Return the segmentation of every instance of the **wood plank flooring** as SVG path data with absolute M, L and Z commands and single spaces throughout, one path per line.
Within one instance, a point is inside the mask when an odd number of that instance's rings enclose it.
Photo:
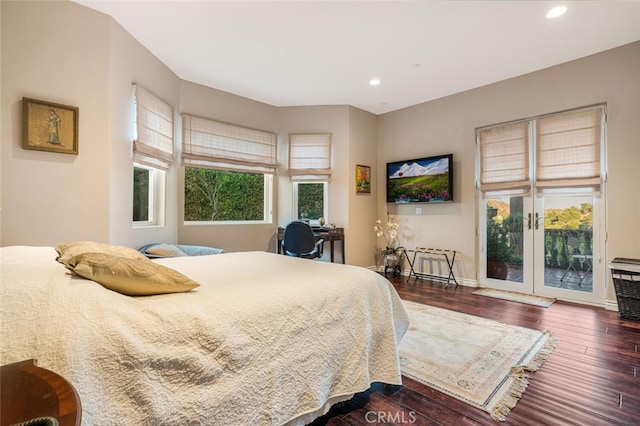
M 529 373 L 529 385 L 523 396 L 503 424 L 540 426 L 567 425 L 593 426 L 604 425 L 640 425 L 640 321 L 620 319 L 614 311 L 557 301 L 549 308 L 540 307 L 474 295 L 474 288 L 450 286 L 445 289 L 443 283 L 421 280 L 407 282 L 406 277 L 401 277 L 390 278 L 401 298 L 492 319 L 506 323 L 540 330 L 549 329 L 559 340 L 557 347 L 543 367 L 535 373 Z M 445 425 L 497 425 L 488 414 L 405 377 L 402 389 L 377 385 L 345 406 L 342 412 L 333 412 L 313 423 L 337 426 L 382 424 Z

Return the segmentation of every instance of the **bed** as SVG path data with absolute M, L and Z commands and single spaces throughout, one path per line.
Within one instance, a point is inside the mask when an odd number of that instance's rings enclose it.
M 408 326 L 408 314 L 391 284 L 383 277 L 365 268 L 299 259 L 265 252 L 249 252 L 150 260 L 186 275 L 201 286 L 186 292 L 133 298 L 107 289 L 96 282 L 79 277 L 57 262 L 55 248 L 14 246 L 1 248 L 2 275 L 0 291 L 1 365 L 33 358 L 40 366 L 60 374 L 73 384 L 81 399 L 83 425 L 161 425 L 165 424 L 220 425 L 302 425 L 325 413 L 333 405 L 369 388 L 371 383 L 402 384 L 397 347 Z

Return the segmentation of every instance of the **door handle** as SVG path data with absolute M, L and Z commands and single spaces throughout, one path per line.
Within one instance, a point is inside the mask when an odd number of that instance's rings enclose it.
M 527 226 L 527 227 L 530 231 L 532 229 L 531 227 L 532 221 L 532 217 L 531 213 L 528 213 Z
M 535 213 L 535 228 L 536 230 L 539 229 L 539 214 L 537 213 Z

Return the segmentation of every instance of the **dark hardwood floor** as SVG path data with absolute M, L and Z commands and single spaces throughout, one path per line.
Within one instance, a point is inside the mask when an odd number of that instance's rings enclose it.
M 406 277 L 390 278 L 401 298 L 492 319 L 506 323 L 540 330 L 549 329 L 559 340 L 557 347 L 540 370 L 529 374 L 529 385 L 522 398 L 508 416 L 504 425 L 578 425 L 582 426 L 613 425 L 640 425 L 640 321 L 621 319 L 616 312 L 559 301 L 547 308 L 473 295 L 474 288 L 461 286 L 444 288 L 443 283 L 420 280 L 407 282 Z M 405 377 L 403 388 L 393 388 L 377 385 L 354 401 L 352 406 L 337 414 L 332 413 L 315 424 L 328 424 L 333 426 L 382 424 L 447 425 L 497 425 L 488 414 L 412 380 Z

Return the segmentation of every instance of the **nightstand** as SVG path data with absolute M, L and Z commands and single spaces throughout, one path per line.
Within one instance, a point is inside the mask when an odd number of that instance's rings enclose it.
M 2 426 L 24 422 L 35 418 L 52 417 L 58 421 L 60 426 L 75 426 L 81 424 L 81 404 L 77 392 L 69 382 L 59 375 L 51 371 L 38 367 L 35 360 L 28 360 L 6 365 L 0 368 L 1 409 L 0 424 Z

